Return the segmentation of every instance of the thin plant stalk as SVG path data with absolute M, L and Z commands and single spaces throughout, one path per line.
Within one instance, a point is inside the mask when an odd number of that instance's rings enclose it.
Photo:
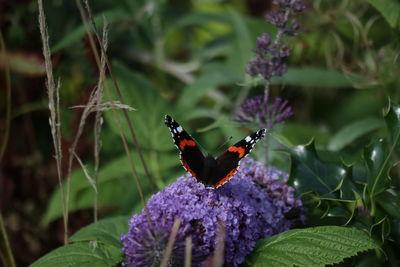
M 102 96 L 103 92 L 103 82 L 105 74 L 105 64 L 104 55 L 102 55 L 103 61 L 100 63 L 104 63 L 100 67 L 99 79 L 98 84 L 94 89 L 91 94 L 88 101 L 87 105 L 85 105 L 81 116 L 77 132 L 70 148 L 69 149 L 68 167 L 67 178 L 68 176 L 67 185 L 67 193 L 70 189 L 70 177 L 72 169 L 72 164 L 74 156 L 79 141 L 86 123 L 88 116 L 92 113 L 94 108 L 96 110 L 96 114 L 102 111 L 95 108 L 101 105 Z M 95 188 L 95 202 L 94 206 L 95 212 L 95 221 L 97 221 L 97 206 L 96 204 L 98 195 L 97 184 L 97 179 L 93 179 L 93 184 Z M 95 160 L 98 164 L 98 148 L 95 143 Z M 103 37 L 103 41 L 107 38 L 105 33 L 106 25 L 103 31 L 104 35 Z M 105 40 L 104 45 L 107 49 L 107 43 Z M 96 171 L 94 172 L 98 171 L 98 165 Z M 98 131 L 100 129 L 95 129 Z
M 122 124 L 117 113 L 116 113 L 115 109 L 112 109 L 114 119 L 117 125 L 120 136 L 131 167 L 132 172 L 134 179 L 140 198 L 145 210 L 149 224 L 151 224 L 150 214 L 146 205 L 143 192 L 141 186 L 134 162 L 129 149 L 128 143 L 124 134 L 123 133 Z M 142 160 L 143 166 L 145 170 L 148 175 L 150 186 L 151 184 L 154 192 L 155 190 L 155 185 L 150 175 L 147 170 L 146 164 L 144 162 L 140 148 L 137 143 L 136 136 L 134 132 L 128 115 L 124 108 L 123 113 L 128 123 L 134 142 L 137 146 L 139 155 Z M 120 98 L 122 101 L 122 96 L 120 92 L 118 84 L 112 71 L 108 58 L 105 52 L 105 60 L 109 73 Z M 95 23 L 91 15 L 89 6 L 86 1 L 87 8 L 93 27 L 96 36 L 102 51 L 105 50 L 100 40 Z M 81 12 L 82 20 L 88 20 L 84 12 L 80 1 L 76 1 L 78 8 Z M 110 91 L 108 87 L 106 87 L 107 96 L 110 100 L 111 104 L 113 105 L 112 97 Z M 98 53 L 96 48 L 94 45 L 92 48 L 93 53 Z M 87 32 L 88 38 L 92 38 L 90 32 Z
M 51 52 L 49 47 L 47 27 L 45 17 L 42 0 L 38 0 L 39 18 L 39 26 L 43 47 L 43 53 L 45 61 L 45 67 L 47 79 L 46 80 L 46 84 L 49 100 L 50 119 L 49 120 L 55 154 L 57 169 L 58 181 L 61 193 L 61 198 L 63 213 L 64 235 L 64 243 L 68 245 L 68 205 L 67 201 L 69 192 L 67 191 L 65 196 L 62 180 L 62 167 L 61 162 L 62 158 L 61 139 L 60 105 L 59 96 L 59 89 L 60 85 L 55 85 L 53 74 L 51 58 Z
M 8 142 L 10 130 L 11 118 L 11 99 L 12 95 L 11 88 L 10 69 L 9 66 L 8 61 L 6 58 L 7 54 L 7 50 L 5 44 L 2 32 L 0 29 L 0 53 L 4 54 L 5 62 L 4 74 L 5 78 L 5 85 L 6 95 L 4 100 L 5 102 L 5 126 L 4 133 L 2 142 L 0 146 L 0 162 L 1 162 L 6 150 Z
M 0 164 L 3 158 L 8 142 L 9 134 L 10 130 L 11 118 L 11 92 L 10 69 L 6 59 L 5 66 L 5 87 L 6 91 L 5 104 L 6 108 L 5 121 L 5 128 L 3 138 L 0 149 Z M 0 252 L 0 256 L 3 262 L 9 264 L 9 266 L 16 267 L 14 258 L 5 227 L 3 219 L 1 212 L 0 213 L 0 228 L 1 234 L 0 236 L 3 241 L 4 246 L 6 255 Z M 2 32 L 0 29 L 0 52 L 5 56 L 2 58 L 6 58 L 7 52 Z
M 191 266 L 192 248 L 192 241 L 191 236 L 190 236 L 186 238 L 185 243 L 185 258 L 184 267 L 189 267 Z
M 215 267 L 222 267 L 224 262 L 224 253 L 225 243 L 226 229 L 225 222 L 218 220 L 217 242 L 212 262 L 212 266 Z
M 174 222 L 168 242 L 163 254 L 162 260 L 160 264 L 160 267 L 166 267 L 170 258 L 176 238 L 180 225 L 180 218 L 176 218 Z
M 4 261 L 4 263 L 7 263 L 8 261 L 8 265 L 6 264 L 5 265 L 7 266 L 14 267 L 16 266 L 12 251 L 8 238 L 3 219 L 1 212 L 0 213 L 0 228 L 1 234 L 6 251 L 6 255 L 1 254 L 2 261 Z M 3 257 L 4 255 L 4 258 L 7 257 L 7 262 L 5 258 L 4 260 Z
M 142 150 L 140 144 L 139 144 L 131 121 L 126 110 L 122 110 L 122 111 L 127 122 L 128 128 L 131 134 L 132 141 L 138 153 L 140 160 L 149 182 L 152 191 L 154 194 L 157 190 L 157 187 L 154 181 L 152 176 L 149 171 L 146 163 L 144 159 Z M 106 63 L 108 71 L 112 80 L 114 84 L 119 101 L 123 104 L 124 103 L 120 88 L 114 75 L 108 57 L 106 57 Z M 92 25 L 93 29 L 101 50 L 105 50 L 104 49 L 101 44 L 101 40 L 97 30 L 97 27 L 92 15 L 90 7 L 88 0 L 84 0 L 90 21 Z
M 102 123 L 102 114 L 100 110 L 97 110 L 95 114 L 94 131 L 94 181 L 97 186 L 98 180 L 98 175 L 100 159 L 100 151 L 101 147 L 100 138 Z M 99 105 L 102 103 L 103 89 L 105 78 L 105 59 L 106 55 L 102 50 L 101 57 L 101 67 L 99 73 L 99 79 L 97 87 L 98 88 L 98 92 L 96 101 L 95 105 Z M 98 218 L 98 194 L 96 192 L 94 202 L 94 222 L 97 222 Z M 107 37 L 106 24 L 104 24 L 102 37 L 102 45 L 105 46 L 107 45 Z

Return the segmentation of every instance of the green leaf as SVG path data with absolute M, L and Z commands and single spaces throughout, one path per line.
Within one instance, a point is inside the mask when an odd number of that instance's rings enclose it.
M 310 142 L 309 144 L 297 146 L 287 149 L 291 156 L 291 168 L 289 180 L 289 183 L 294 185 L 300 193 L 312 191 L 315 192 L 324 197 L 330 198 L 334 198 L 335 196 L 334 192 L 340 189 L 340 191 L 342 198 L 350 199 L 354 199 L 352 192 L 352 190 L 357 190 L 350 180 L 351 174 L 351 169 L 341 164 L 325 162 L 320 160 L 316 152 L 314 142 Z
M 201 25 L 205 24 L 209 24 L 211 22 L 218 22 L 222 24 L 229 24 L 229 17 L 226 15 L 221 13 L 201 12 L 194 12 L 184 16 L 168 27 L 167 28 L 166 36 L 167 36 L 176 31 L 181 31 L 184 27 Z
M 237 76 L 231 72 L 221 65 L 216 65 L 213 69 L 209 71 L 198 77 L 195 81 L 184 88 L 182 93 L 178 100 L 177 107 L 178 105 L 178 110 L 185 111 L 194 106 L 201 98 L 205 96 L 208 91 L 222 85 L 228 84 L 232 84 L 238 81 Z
M 293 144 L 303 144 L 307 142 L 312 138 L 319 144 L 326 144 L 330 137 L 326 130 L 318 128 L 314 125 L 305 123 L 305 122 L 300 123 L 292 122 L 285 122 L 282 126 L 281 134 Z
M 338 151 L 342 149 L 353 142 L 358 138 L 366 134 L 371 131 L 378 129 L 382 126 L 382 120 L 374 118 L 366 118 L 354 122 L 347 125 L 340 129 L 332 138 L 328 146 L 328 150 Z
M 368 174 L 368 189 L 372 198 L 387 189 L 390 185 L 390 181 L 389 172 L 391 164 L 390 159 L 391 156 L 388 150 L 388 146 L 386 140 L 381 139 L 368 146 L 364 148 L 363 157 L 367 168 Z
M 82 228 L 72 236 L 70 238 L 70 242 L 94 241 L 98 241 L 105 244 L 113 246 L 117 248 L 122 248 L 122 245 L 120 241 L 120 236 L 128 231 L 128 223 L 129 217 L 123 216 L 119 216 L 101 220 L 96 223 L 91 224 Z
M 99 171 L 98 182 L 97 186 L 99 191 L 99 204 L 100 208 L 107 207 L 119 208 L 131 205 L 135 202 L 140 202 L 139 197 L 136 191 L 136 186 L 133 181 L 130 164 L 127 156 L 123 155 L 103 166 Z M 85 177 L 81 169 L 77 168 L 71 175 L 69 212 L 83 209 L 93 207 L 94 192 L 93 189 Z M 42 221 L 46 224 L 62 216 L 61 190 L 58 186 L 52 194 L 48 207 Z M 157 158 L 157 170 L 160 172 L 179 164 L 179 161 L 175 153 L 158 153 Z M 148 193 L 149 189 L 147 180 L 142 167 L 140 164 L 136 164 L 138 175 L 142 177 L 141 182 L 143 191 Z M 151 157 L 151 153 L 144 153 L 144 158 L 148 163 L 152 163 Z M 140 162 L 137 153 L 132 153 L 133 162 Z M 156 167 L 150 164 L 149 167 L 154 175 Z M 64 182 L 64 188 L 66 183 Z
M 399 19 L 400 13 L 400 4 L 398 1 L 394 0 L 368 0 L 368 2 L 378 10 L 383 16 L 392 28 L 396 27 Z
M 103 24 L 104 17 L 108 24 L 124 20 L 130 18 L 131 14 L 127 13 L 125 10 L 119 9 L 115 9 L 113 10 L 109 10 L 102 13 L 94 16 L 94 20 L 98 28 L 101 29 Z M 52 54 L 62 49 L 66 48 L 75 43 L 86 34 L 84 26 L 80 25 L 75 29 L 67 34 L 58 42 L 52 48 Z M 93 28 L 89 25 L 90 30 Z
M 296 85 L 306 87 L 333 87 L 337 88 L 344 87 L 352 87 L 352 82 L 346 76 L 339 72 L 335 71 L 312 67 L 304 67 L 302 68 L 289 68 L 288 73 L 278 78 L 273 79 L 272 82 L 274 84 L 280 84 L 282 83 L 292 85 Z
M 11 71 L 20 73 L 24 75 L 31 76 L 41 76 L 45 74 L 45 67 L 43 59 L 38 55 L 33 53 L 23 52 L 2 52 L 0 55 L 0 69 L 3 69 L 6 62 L 7 62 Z
M 376 199 L 380 206 L 390 215 L 394 218 L 400 220 L 400 212 L 399 214 L 400 208 L 400 194 L 399 192 L 392 189 L 389 189 L 380 194 Z
M 391 137 L 392 147 L 391 149 L 395 149 L 396 153 L 400 154 L 400 105 L 397 105 L 391 104 L 389 108 L 384 117 L 385 121 Z
M 329 264 L 333 264 L 341 262 L 346 258 L 354 256 L 361 252 L 380 247 L 370 238 L 368 234 L 358 229 L 335 226 L 322 226 L 311 228 L 291 230 L 260 241 L 258 243 L 255 249 L 250 255 L 247 261 L 249 266 L 258 267 L 290 267 L 295 265 L 301 267 L 322 267 Z
M 251 59 L 252 55 L 252 50 L 254 47 L 255 40 L 253 40 L 244 16 L 241 15 L 231 9 L 230 11 L 231 21 L 234 31 L 233 47 L 228 59 L 228 64 L 233 72 L 237 74 L 242 79 L 246 77 L 244 71 L 247 65 L 247 62 Z
M 151 150 L 162 151 L 172 150 L 171 141 L 171 137 L 168 130 L 164 124 L 164 116 L 171 109 L 165 99 L 163 98 L 158 89 L 153 83 L 141 74 L 130 69 L 120 62 L 113 63 L 113 70 L 120 86 L 123 102 L 137 109 L 135 112 L 129 112 L 129 116 L 133 127 L 137 136 L 138 143 L 144 148 Z M 119 135 L 120 130 L 116 121 L 114 112 L 105 112 L 105 121 L 110 124 L 113 131 Z M 126 137 L 132 142 L 132 137 L 126 120 L 123 115 L 119 115 L 122 129 Z M 116 95 L 112 81 L 108 79 L 107 84 L 110 87 L 115 99 L 120 100 Z
M 64 246 L 56 249 L 50 252 L 33 263 L 30 267 L 43 267 L 66 266 L 74 267 L 73 266 L 81 267 L 85 266 L 108 267 L 116 265 L 123 260 L 123 255 L 122 250 L 113 246 L 104 245 L 99 243 L 87 242 L 81 242 Z

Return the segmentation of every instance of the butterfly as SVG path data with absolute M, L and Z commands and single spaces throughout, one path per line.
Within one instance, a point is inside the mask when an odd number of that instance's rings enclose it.
M 195 140 L 170 116 L 166 114 L 165 119 L 165 123 L 172 135 L 174 143 L 180 152 L 180 161 L 185 170 L 191 174 L 199 182 L 203 183 L 206 187 L 217 188 L 229 181 L 235 174 L 237 172 L 240 165 L 240 160 L 249 154 L 256 142 L 265 136 L 266 129 L 262 129 L 244 138 L 229 148 L 219 156 L 216 158 L 209 154 L 205 158 L 204 156 Z

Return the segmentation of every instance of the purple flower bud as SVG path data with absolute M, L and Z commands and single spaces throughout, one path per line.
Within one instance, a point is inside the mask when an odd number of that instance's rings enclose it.
M 257 37 L 257 41 L 256 43 L 257 49 L 255 49 L 255 53 L 258 55 L 262 56 L 270 51 L 270 38 L 271 40 L 269 33 L 263 33 L 261 36 Z
M 272 11 L 272 12 L 266 15 L 265 18 L 267 21 L 278 28 L 283 28 L 285 25 L 287 21 L 287 19 L 285 15 L 285 12 L 281 11 Z
M 133 215 L 129 223 L 129 232 L 121 237 L 124 252 L 127 258 L 127 264 L 134 266 L 158 266 L 162 257 L 175 218 L 181 218 L 181 223 L 169 262 L 169 266 L 182 266 L 184 262 L 185 239 L 191 235 L 192 241 L 192 261 L 191 266 L 199 266 L 213 253 L 216 243 L 218 220 L 222 220 L 226 228 L 224 262 L 225 266 L 236 266 L 244 262 L 245 256 L 251 252 L 257 240 L 288 230 L 297 221 L 305 221 L 304 210 L 301 200 L 295 198 L 295 190 L 286 184 L 289 175 L 274 168 L 267 168 L 261 163 L 247 158 L 242 161 L 241 168 L 230 182 L 217 189 L 208 189 L 189 175 L 180 178 L 160 192 L 152 196 L 147 204 L 151 221 L 150 226 L 144 210 L 141 214 Z M 294 209 L 300 209 L 299 215 L 288 219 L 287 213 Z
M 254 77 L 259 76 L 266 80 L 270 80 L 274 76 L 281 76 L 287 72 L 287 65 L 283 60 L 290 55 L 290 51 L 286 44 L 283 42 L 282 35 L 292 36 L 296 34 L 300 27 L 295 18 L 291 18 L 290 15 L 294 12 L 302 11 L 305 7 L 303 0 L 273 0 L 273 3 L 281 8 L 279 10 L 273 11 L 265 16 L 265 19 L 277 28 L 277 34 L 274 41 L 268 33 L 264 33 L 256 39 L 256 48 L 254 51 L 256 58 L 248 62 L 248 65 L 245 72 Z
M 288 105 L 288 101 L 280 98 L 275 98 L 275 101 L 271 104 L 269 99 L 265 100 L 263 96 L 257 96 L 253 98 L 248 98 L 243 102 L 239 111 L 238 110 L 232 120 L 245 123 L 255 123 L 261 128 L 265 128 L 272 129 L 274 125 L 282 122 L 288 118 L 293 115 L 292 108 Z M 287 70 L 283 69 L 282 72 Z M 283 65 L 280 66 L 283 68 Z

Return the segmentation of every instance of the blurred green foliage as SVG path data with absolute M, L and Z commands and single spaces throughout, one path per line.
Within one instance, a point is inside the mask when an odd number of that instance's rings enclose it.
M 391 240 L 399 241 L 400 233 L 399 206 L 399 169 L 396 165 L 400 151 L 398 139 L 400 130 L 398 107 L 388 103 L 400 103 L 399 27 L 400 5 L 396 0 L 375 1 L 343 0 L 339 1 L 309 1 L 307 9 L 300 18 L 303 25 L 301 33 L 288 41 L 293 49 L 287 74 L 273 80 L 271 95 L 285 97 L 293 107 L 295 115 L 283 125 L 274 129 L 270 136 L 272 146 L 270 164 L 292 173 L 291 180 L 302 194 L 312 191 L 310 225 L 347 223 L 366 228 L 384 240 L 386 260 L 399 267 L 399 258 L 393 252 L 399 249 Z M 107 22 L 109 41 L 108 55 L 125 103 L 135 108 L 129 114 L 145 159 L 159 190 L 184 173 L 169 133 L 163 122 L 164 114 L 170 114 L 190 132 L 207 151 L 217 154 L 216 148 L 232 135 L 236 141 L 244 136 L 246 130 L 228 119 L 245 97 L 263 94 L 262 82 L 245 75 L 246 62 L 251 58 L 257 34 L 276 31 L 260 16 L 269 10 L 256 1 L 225 1 L 131 0 L 111 1 L 99 0 L 90 2 L 97 28 Z M 65 142 L 71 141 L 76 132 L 76 119 L 81 111 L 67 108 L 85 102 L 98 77 L 97 68 L 75 1 L 50 0 L 44 2 L 53 56 L 55 76 L 61 79 L 62 124 Z M 99 177 L 100 214 L 105 215 L 127 215 L 142 208 L 133 180 L 127 157 L 124 153 L 115 116 L 111 111 L 105 111 L 102 135 L 101 167 Z M 37 3 L 33 1 L 13 4 L 15 10 L 6 12 L 7 27 L 3 30 L 6 37 L 14 85 L 29 91 L 24 80 L 43 76 L 43 63 L 40 59 L 40 42 L 37 24 Z M 94 193 L 79 167 L 73 171 L 71 183 L 70 211 L 89 210 L 93 204 Z M 41 82 L 35 101 L 27 101 L 14 110 L 15 117 L 46 110 L 46 95 Z M 55 186 L 42 220 L 45 225 L 62 217 L 59 188 Z M 152 193 L 136 151 L 131 151 L 145 194 L 148 198 Z M 51 144 L 48 134 L 38 134 L 40 149 L 46 157 L 51 159 Z M 42 122 L 47 113 L 34 118 L 41 133 L 47 126 Z M 83 158 L 90 167 L 93 160 L 90 153 L 83 151 Z M 361 207 L 372 213 L 356 220 Z M 110 76 L 106 83 L 116 100 L 115 92 Z M 120 115 L 125 135 L 130 138 L 125 120 Z M 291 153 L 291 167 L 286 153 L 281 153 L 283 148 Z M 87 126 L 87 140 L 91 140 L 91 126 Z M 262 153 L 259 147 L 253 153 L 258 156 Z M 383 117 L 381 111 L 385 109 L 389 112 Z

